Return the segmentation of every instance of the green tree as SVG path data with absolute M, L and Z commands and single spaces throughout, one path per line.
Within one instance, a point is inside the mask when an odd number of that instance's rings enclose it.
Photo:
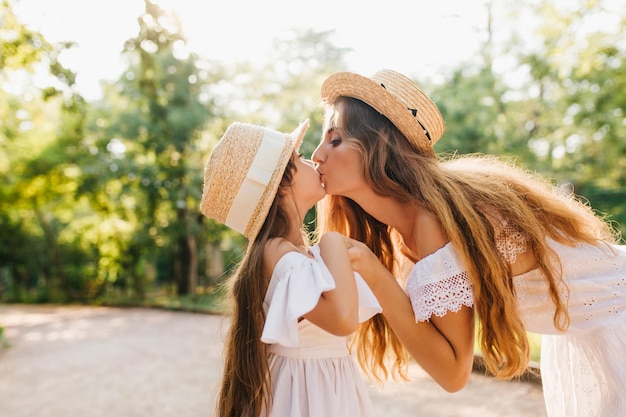
M 515 158 L 522 165 L 565 184 L 572 184 L 576 193 L 589 199 L 597 210 L 608 213 L 624 227 L 626 154 L 624 114 L 626 98 L 623 36 L 626 17 L 623 10 L 611 10 L 611 1 L 599 0 L 560 4 L 545 0 L 519 7 L 519 4 L 505 3 L 505 13 L 500 13 L 497 27 L 508 28 L 495 36 L 491 12 L 494 1 L 487 2 L 488 14 L 481 57 L 478 63 L 461 65 L 453 71 L 443 84 L 429 88 L 439 106 L 446 121 L 445 138 L 435 146 L 439 151 L 467 153 L 478 152 L 507 155 Z M 512 74 L 496 70 L 497 62 L 512 61 L 518 63 L 507 67 Z M 601 21 L 610 21 L 613 25 L 597 25 Z
M 106 202 L 102 207 L 103 212 L 115 212 L 129 228 L 129 234 L 118 242 L 119 265 L 131 276 L 134 292 L 141 297 L 145 296 L 145 274 L 136 269 L 145 262 L 157 268 L 157 278 L 164 282 L 170 282 L 174 277 L 177 294 L 194 294 L 197 282 L 198 260 L 198 238 L 201 228 L 197 211 L 201 187 L 197 143 L 204 127 L 211 116 L 211 103 L 205 90 L 208 74 L 198 68 L 197 57 L 185 52 L 185 41 L 180 32 L 180 27 L 174 15 L 167 13 L 149 1 L 145 1 L 145 12 L 139 19 L 139 33 L 136 37 L 127 41 L 124 54 L 128 61 L 128 68 L 117 82 L 106 90 L 105 98 L 98 104 L 93 129 L 96 147 L 101 151 L 101 163 L 108 165 L 109 177 L 103 182 L 93 174 L 90 180 L 99 184 L 97 199 Z
M 527 143 L 528 139 L 522 127 L 524 123 L 520 119 L 516 102 L 507 97 L 509 89 L 502 76 L 494 70 L 494 60 L 501 55 L 494 40 L 496 36 L 493 26 L 492 2 L 487 2 L 487 17 L 484 23 L 484 43 L 480 46 L 481 53 L 474 62 L 462 63 L 448 74 L 443 83 L 426 87 L 439 108 L 447 126 L 442 139 L 434 147 L 439 153 L 450 154 L 485 153 L 511 156 L 521 160 L 533 159 Z
M 626 209 L 623 203 L 626 191 L 626 127 L 624 123 L 626 112 L 626 52 L 622 43 L 626 22 L 626 12 L 622 9 L 611 10 L 612 3 L 604 0 L 578 1 L 575 5 L 560 6 L 548 1 L 540 1 L 533 10 L 539 18 L 536 32 L 543 50 L 520 54 L 520 62 L 529 68 L 530 79 L 526 87 L 529 91 L 536 91 L 542 106 L 534 110 L 532 146 L 537 150 L 538 160 L 547 165 L 556 179 L 573 184 L 576 192 L 588 198 L 594 208 L 609 214 L 621 224 L 622 231 L 626 231 Z
M 81 142 L 85 103 L 75 91 L 75 75 L 61 65 L 58 58 L 62 50 L 73 47 L 71 43 L 52 45 L 40 34 L 30 30 L 20 22 L 12 12 L 11 4 L 3 0 L 0 6 L 3 23 L 0 33 L 0 61 L 2 65 L 1 82 L 12 87 L 15 92 L 3 91 L 0 95 L 0 111 L 4 121 L 0 139 L 0 170 L 5 180 L 1 189 L 0 218 L 3 240 L 0 250 L 2 262 L 11 277 L 13 296 L 18 300 L 29 299 L 25 291 L 36 286 L 42 288 L 39 297 L 68 301 L 84 298 L 84 277 L 77 261 L 85 258 L 82 249 L 69 235 L 60 232 L 72 221 L 69 215 L 75 206 L 72 191 L 76 186 L 74 175 L 78 166 L 76 154 Z M 37 68 L 37 64 L 46 66 L 50 85 L 41 90 L 30 83 L 17 81 L 27 79 Z

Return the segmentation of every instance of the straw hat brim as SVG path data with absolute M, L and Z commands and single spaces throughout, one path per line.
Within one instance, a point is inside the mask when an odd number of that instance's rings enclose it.
M 404 135 L 411 142 L 422 152 L 431 156 L 435 156 L 431 141 L 425 134 L 424 129 L 406 106 L 377 81 L 355 73 L 347 72 L 341 72 L 330 75 L 323 83 L 321 89 L 322 99 L 333 104 L 339 96 L 345 96 L 359 99 L 372 107 L 392 122 Z M 427 95 L 415 87 L 414 89 L 422 93 L 426 100 L 430 101 Z
M 299 125 L 295 130 L 287 134 L 251 124 L 236 122 L 231 125 L 213 150 L 207 163 L 200 207 L 201 212 L 206 216 L 226 225 L 242 234 L 251 241 L 255 239 L 264 223 L 275 198 L 279 186 L 289 160 L 294 150 L 300 146 L 309 124 L 307 120 Z M 249 171 L 259 151 L 265 132 L 270 135 L 282 137 L 283 143 L 273 154 L 276 159 L 271 168 L 271 174 L 263 189 L 257 189 L 259 182 L 252 181 L 255 192 L 251 194 L 248 188 L 250 181 L 246 180 Z

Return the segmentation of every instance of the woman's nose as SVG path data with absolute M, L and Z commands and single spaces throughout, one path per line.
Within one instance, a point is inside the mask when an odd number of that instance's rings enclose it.
M 322 157 L 320 147 L 322 145 L 318 145 L 318 146 L 314 151 L 312 154 L 311 159 L 311 160 L 317 164 L 321 163 L 322 161 Z

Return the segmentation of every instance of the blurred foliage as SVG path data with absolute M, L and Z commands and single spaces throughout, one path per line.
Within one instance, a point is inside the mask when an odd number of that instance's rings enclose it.
M 242 236 L 198 214 L 204 164 L 214 144 L 232 121 L 241 120 L 289 132 L 306 117 L 312 122 L 301 149 L 310 156 L 321 136 L 322 117 L 318 90 L 326 75 L 349 69 L 348 49 L 333 45 L 333 32 L 295 30 L 278 40 L 263 66 L 244 62 L 221 63 L 189 53 L 177 17 L 146 0 L 135 37 L 124 42 L 122 56 L 127 67 L 114 82 L 103 82 L 103 97 L 88 103 L 77 91 L 75 74 L 58 62 L 60 54 L 74 43 L 53 44 L 21 23 L 12 12 L 12 2 L 0 0 L 0 16 L 0 156 L 0 301 L 147 305 L 219 312 L 223 283 L 240 258 L 246 242 Z M 513 157 L 521 164 L 572 188 L 626 232 L 626 74 L 623 37 L 626 15 L 610 10 L 611 0 L 577 1 L 566 9 L 543 0 L 527 5 L 504 1 L 487 3 L 504 9 L 494 21 L 492 14 L 484 26 L 484 47 L 475 61 L 461 64 L 434 80 L 417 80 L 439 106 L 446 121 L 446 132 L 435 148 L 441 153 L 492 153 Z M 617 18 L 615 27 L 586 24 L 606 12 Z M 48 86 L 38 88 L 32 80 L 37 71 L 48 74 Z M 523 13 L 531 16 L 532 27 L 515 25 Z M 315 213 L 311 210 L 304 221 L 314 228 Z M 501 62 L 513 62 L 504 70 Z
M 0 348 L 5 348 L 10 346 L 10 344 L 8 340 L 6 338 L 4 334 L 4 327 L 2 326 L 0 326 Z

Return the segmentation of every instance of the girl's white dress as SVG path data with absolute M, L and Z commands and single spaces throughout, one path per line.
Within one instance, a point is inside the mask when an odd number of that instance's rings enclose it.
M 626 417 L 626 246 L 598 247 L 582 243 L 572 248 L 550 240 L 549 245 L 559 256 L 565 282 L 569 288 L 569 293 L 563 292 L 568 305 L 570 326 L 564 333 L 557 330 L 553 323 L 554 306 L 549 296 L 546 281 L 537 269 L 513 278 L 519 308 L 527 331 L 542 334 L 541 371 L 544 396 L 548 416 L 605 417 Z M 417 321 L 429 320 L 432 315 L 441 317 L 448 311 L 458 311 L 462 305 L 473 306 L 472 287 L 453 245 L 449 243 L 437 252 L 419 261 L 410 272 L 407 282 L 407 291 L 411 299 Z M 514 262 L 516 254 L 526 250 L 523 238 L 513 235 L 498 242 L 500 253 L 508 262 Z
M 311 248 L 313 259 L 297 252 L 289 252 L 279 260 L 273 272 L 264 303 L 266 319 L 261 340 L 269 345 L 269 362 L 273 393 L 271 409 L 267 415 L 274 417 L 339 417 L 358 416 L 373 417 L 375 413 L 367 390 L 358 368 L 347 347 L 347 339 L 330 334 L 305 319 L 299 321 L 300 317 L 309 312 L 316 306 L 322 293 L 335 288 L 334 279 L 322 260 L 318 245 Z M 359 298 L 359 320 L 363 322 L 382 310 L 377 300 L 360 275 L 355 274 Z

